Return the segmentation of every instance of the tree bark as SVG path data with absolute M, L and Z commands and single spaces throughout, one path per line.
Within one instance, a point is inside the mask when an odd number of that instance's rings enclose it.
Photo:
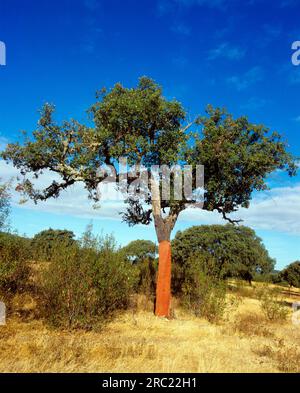
M 158 271 L 156 291 L 156 296 L 155 315 L 162 317 L 170 317 L 171 289 L 171 244 L 169 240 L 164 240 L 159 243 L 159 258 Z
M 159 256 L 158 271 L 156 289 L 156 294 L 155 315 L 162 317 L 170 317 L 171 292 L 171 250 L 170 235 L 178 216 L 178 211 L 172 211 L 171 208 L 169 214 L 166 218 L 162 218 L 160 194 L 158 183 L 152 177 L 151 181 L 152 201 L 152 210 L 157 237 L 159 245 Z

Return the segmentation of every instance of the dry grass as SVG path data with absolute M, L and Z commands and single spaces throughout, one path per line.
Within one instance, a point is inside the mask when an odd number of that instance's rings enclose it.
M 265 319 L 263 315 L 256 313 L 245 314 L 241 314 L 237 316 L 233 324 L 233 327 L 235 331 L 242 334 L 247 337 L 255 336 L 272 337 L 274 336 L 274 332 L 271 331 L 267 324 Z
M 14 300 L 15 313 L 9 318 L 6 326 L 0 326 L 0 372 L 286 372 L 299 372 L 300 356 L 299 348 L 300 336 L 300 326 L 293 325 L 290 320 L 276 324 L 268 322 L 262 313 L 257 299 L 244 298 L 238 305 L 234 305 L 229 311 L 228 316 L 221 325 L 213 325 L 205 320 L 194 317 L 185 313 L 175 304 L 176 319 L 168 320 L 155 317 L 151 311 L 151 304 L 145 299 L 139 298 L 132 310 L 120 316 L 114 321 L 108 324 L 102 332 L 60 331 L 49 329 L 42 320 L 38 320 L 35 314 L 35 303 L 33 299 L 19 297 Z
M 275 364 L 279 371 L 287 373 L 300 373 L 300 350 L 299 345 L 287 345 L 283 339 L 279 339 L 275 345 L 271 346 L 266 344 L 260 347 L 254 347 L 253 352 L 259 356 L 266 359 L 266 361 L 270 361 Z

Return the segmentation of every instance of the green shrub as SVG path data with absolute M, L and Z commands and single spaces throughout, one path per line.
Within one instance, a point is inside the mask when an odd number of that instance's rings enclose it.
M 142 261 L 133 267 L 137 268 L 138 276 L 137 287 L 137 291 L 142 293 L 154 300 L 156 288 L 157 261 L 150 258 L 147 258 Z
M 135 269 L 132 268 L 119 252 L 113 252 L 110 250 L 105 250 L 100 253 L 93 267 L 93 272 L 94 277 L 93 284 L 95 286 L 99 310 L 103 316 L 107 317 L 116 310 L 128 308 L 130 296 L 132 294 L 136 283 L 137 277 Z
M 258 297 L 261 303 L 261 308 L 263 312 L 267 319 L 273 322 L 284 322 L 287 318 L 289 312 L 285 305 L 279 289 L 275 288 L 271 288 L 264 287 L 258 290 Z
M 218 279 L 201 268 L 202 263 L 199 258 L 192 257 L 187 262 L 187 267 L 182 288 L 182 297 L 183 305 L 197 316 L 203 317 L 207 319 L 211 322 L 217 322 L 223 318 L 226 306 L 226 289 L 224 281 Z
M 185 270 L 184 267 L 177 263 L 176 260 L 172 260 L 171 283 L 171 290 L 173 295 L 180 297 L 182 296 L 182 288 L 184 281 L 184 274 Z
M 174 295 L 181 297 L 182 295 L 183 288 L 187 280 L 190 278 L 186 276 L 190 270 L 192 265 L 196 271 L 206 272 L 210 277 L 214 277 L 217 282 L 220 278 L 218 270 L 216 267 L 214 259 L 210 255 L 206 253 L 194 253 L 189 257 L 183 265 L 177 262 L 176 258 L 174 259 L 172 269 L 172 278 L 171 283 L 173 296 Z
M 27 283 L 29 272 L 27 261 L 30 253 L 29 248 L 29 240 L 19 236 L 7 233 L 0 233 L 0 290 L 2 294 L 7 295 L 14 292 L 23 290 Z
M 46 318 L 54 325 L 71 328 L 89 328 L 100 325 L 118 310 L 126 308 L 129 303 L 129 299 L 134 287 L 136 280 L 135 270 L 123 258 L 120 253 L 98 243 L 98 247 L 81 247 L 76 244 L 65 246 L 61 245 L 56 249 L 54 257 L 42 276 L 42 290 L 44 297 L 44 310 Z

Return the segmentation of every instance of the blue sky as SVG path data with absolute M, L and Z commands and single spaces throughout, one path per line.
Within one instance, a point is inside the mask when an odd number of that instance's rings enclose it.
M 206 105 L 224 106 L 236 116 L 246 114 L 254 123 L 261 123 L 281 133 L 289 142 L 291 152 L 299 156 L 300 140 L 299 136 L 300 118 L 299 92 L 300 88 L 300 68 L 291 64 L 292 42 L 300 39 L 299 11 L 300 2 L 296 0 L 263 1 L 259 0 L 240 1 L 232 0 L 156 0 L 149 1 L 115 0 L 26 0 L 0 0 L 0 41 L 5 42 L 7 50 L 7 66 L 0 66 L 0 144 L 3 148 L 7 142 L 17 140 L 20 130 L 33 131 L 38 117 L 38 109 L 46 102 L 56 103 L 58 119 L 73 117 L 81 121 L 87 120 L 85 110 L 93 103 L 95 91 L 104 86 L 110 86 L 119 81 L 128 86 L 134 86 L 139 76 L 148 75 L 161 84 L 167 97 L 179 99 L 192 116 L 203 112 Z M 252 208 L 247 212 L 241 212 L 245 224 L 254 228 L 263 239 L 271 255 L 277 259 L 279 268 L 300 257 L 300 176 L 290 179 L 281 173 L 275 173 L 269 180 L 272 191 L 254 197 Z M 136 238 L 156 239 L 153 228 L 140 226 L 132 229 L 121 223 L 112 205 L 96 212 L 88 206 L 82 190 L 74 189 L 57 201 L 44 203 L 34 207 L 31 203 L 19 206 L 15 199 L 11 219 L 13 227 L 21 233 L 31 235 L 47 227 L 69 228 L 80 234 L 88 222 L 93 219 L 95 231 L 113 232 L 122 244 Z M 185 214 L 180 218 L 175 230 L 202 223 L 221 222 L 216 215 L 209 215 L 201 212 Z M 0 177 L 7 178 L 13 173 L 13 169 L 0 163 Z

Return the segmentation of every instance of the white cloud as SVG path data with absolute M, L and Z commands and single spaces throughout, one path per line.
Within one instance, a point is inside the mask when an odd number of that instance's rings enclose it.
M 256 97 L 251 97 L 244 103 L 240 105 L 241 109 L 246 110 L 254 110 L 252 111 L 258 110 L 266 106 L 269 102 L 268 100 L 262 98 Z
M 282 30 L 280 26 L 271 24 L 266 24 L 263 26 L 263 30 L 265 38 L 265 39 L 272 40 L 277 38 L 282 34 Z
M 181 68 L 181 69 L 185 68 L 188 64 L 188 59 L 186 57 L 182 56 L 177 56 L 179 57 L 174 57 L 172 60 L 173 65 L 177 67 L 177 68 Z
M 242 218 L 244 218 L 246 222 L 264 229 L 280 230 L 284 232 L 288 232 L 300 235 L 300 184 L 295 184 L 297 185 L 287 187 L 273 188 L 271 191 L 267 192 L 265 197 L 261 196 L 253 201 L 252 206 L 248 209 L 243 209 L 241 213 Z
M 215 60 L 221 58 L 225 58 L 231 60 L 239 60 L 244 57 L 246 52 L 245 49 L 240 48 L 235 46 L 233 46 L 227 42 L 224 42 L 215 48 L 211 49 L 208 54 L 207 60 Z
M 261 67 L 256 66 L 247 71 L 245 74 L 232 76 L 226 79 L 227 83 L 233 85 L 238 91 L 245 90 L 259 81 L 262 80 L 263 76 L 263 72 L 261 68 Z
M 0 151 L 4 150 L 6 146 L 9 142 L 8 139 L 0 134 Z
M 46 201 L 42 201 L 35 204 L 33 201 L 29 200 L 25 203 L 20 204 L 21 195 L 13 190 L 18 182 L 17 177 L 20 177 L 19 171 L 11 165 L 6 163 L 2 160 L 0 160 L 0 175 L 1 181 L 7 181 L 13 178 L 12 205 L 20 208 L 29 209 L 36 211 L 41 211 L 59 214 L 65 214 L 76 217 L 99 219 L 101 218 L 120 219 L 120 211 L 124 210 L 124 204 L 122 200 L 120 200 L 120 194 L 118 194 L 110 187 L 103 194 L 105 198 L 100 204 L 100 207 L 95 208 L 95 203 L 88 198 L 88 193 L 83 183 L 78 183 L 61 192 L 60 198 L 51 198 Z M 45 171 L 43 175 L 39 177 L 39 179 L 34 181 L 35 186 L 41 189 L 51 184 L 53 180 L 59 181 L 59 176 L 51 171 Z M 108 196 L 109 192 L 113 200 L 108 200 Z
M 300 184 L 296 184 L 295 186 L 275 188 L 262 194 L 258 194 L 253 199 L 248 209 L 243 208 L 229 217 L 244 220 L 244 224 L 252 227 L 256 229 L 275 230 L 273 231 L 283 232 L 300 235 Z M 209 224 L 224 223 L 219 214 L 215 212 L 213 213 L 193 209 L 189 209 L 182 213 L 181 219 L 188 221 L 196 221 Z

